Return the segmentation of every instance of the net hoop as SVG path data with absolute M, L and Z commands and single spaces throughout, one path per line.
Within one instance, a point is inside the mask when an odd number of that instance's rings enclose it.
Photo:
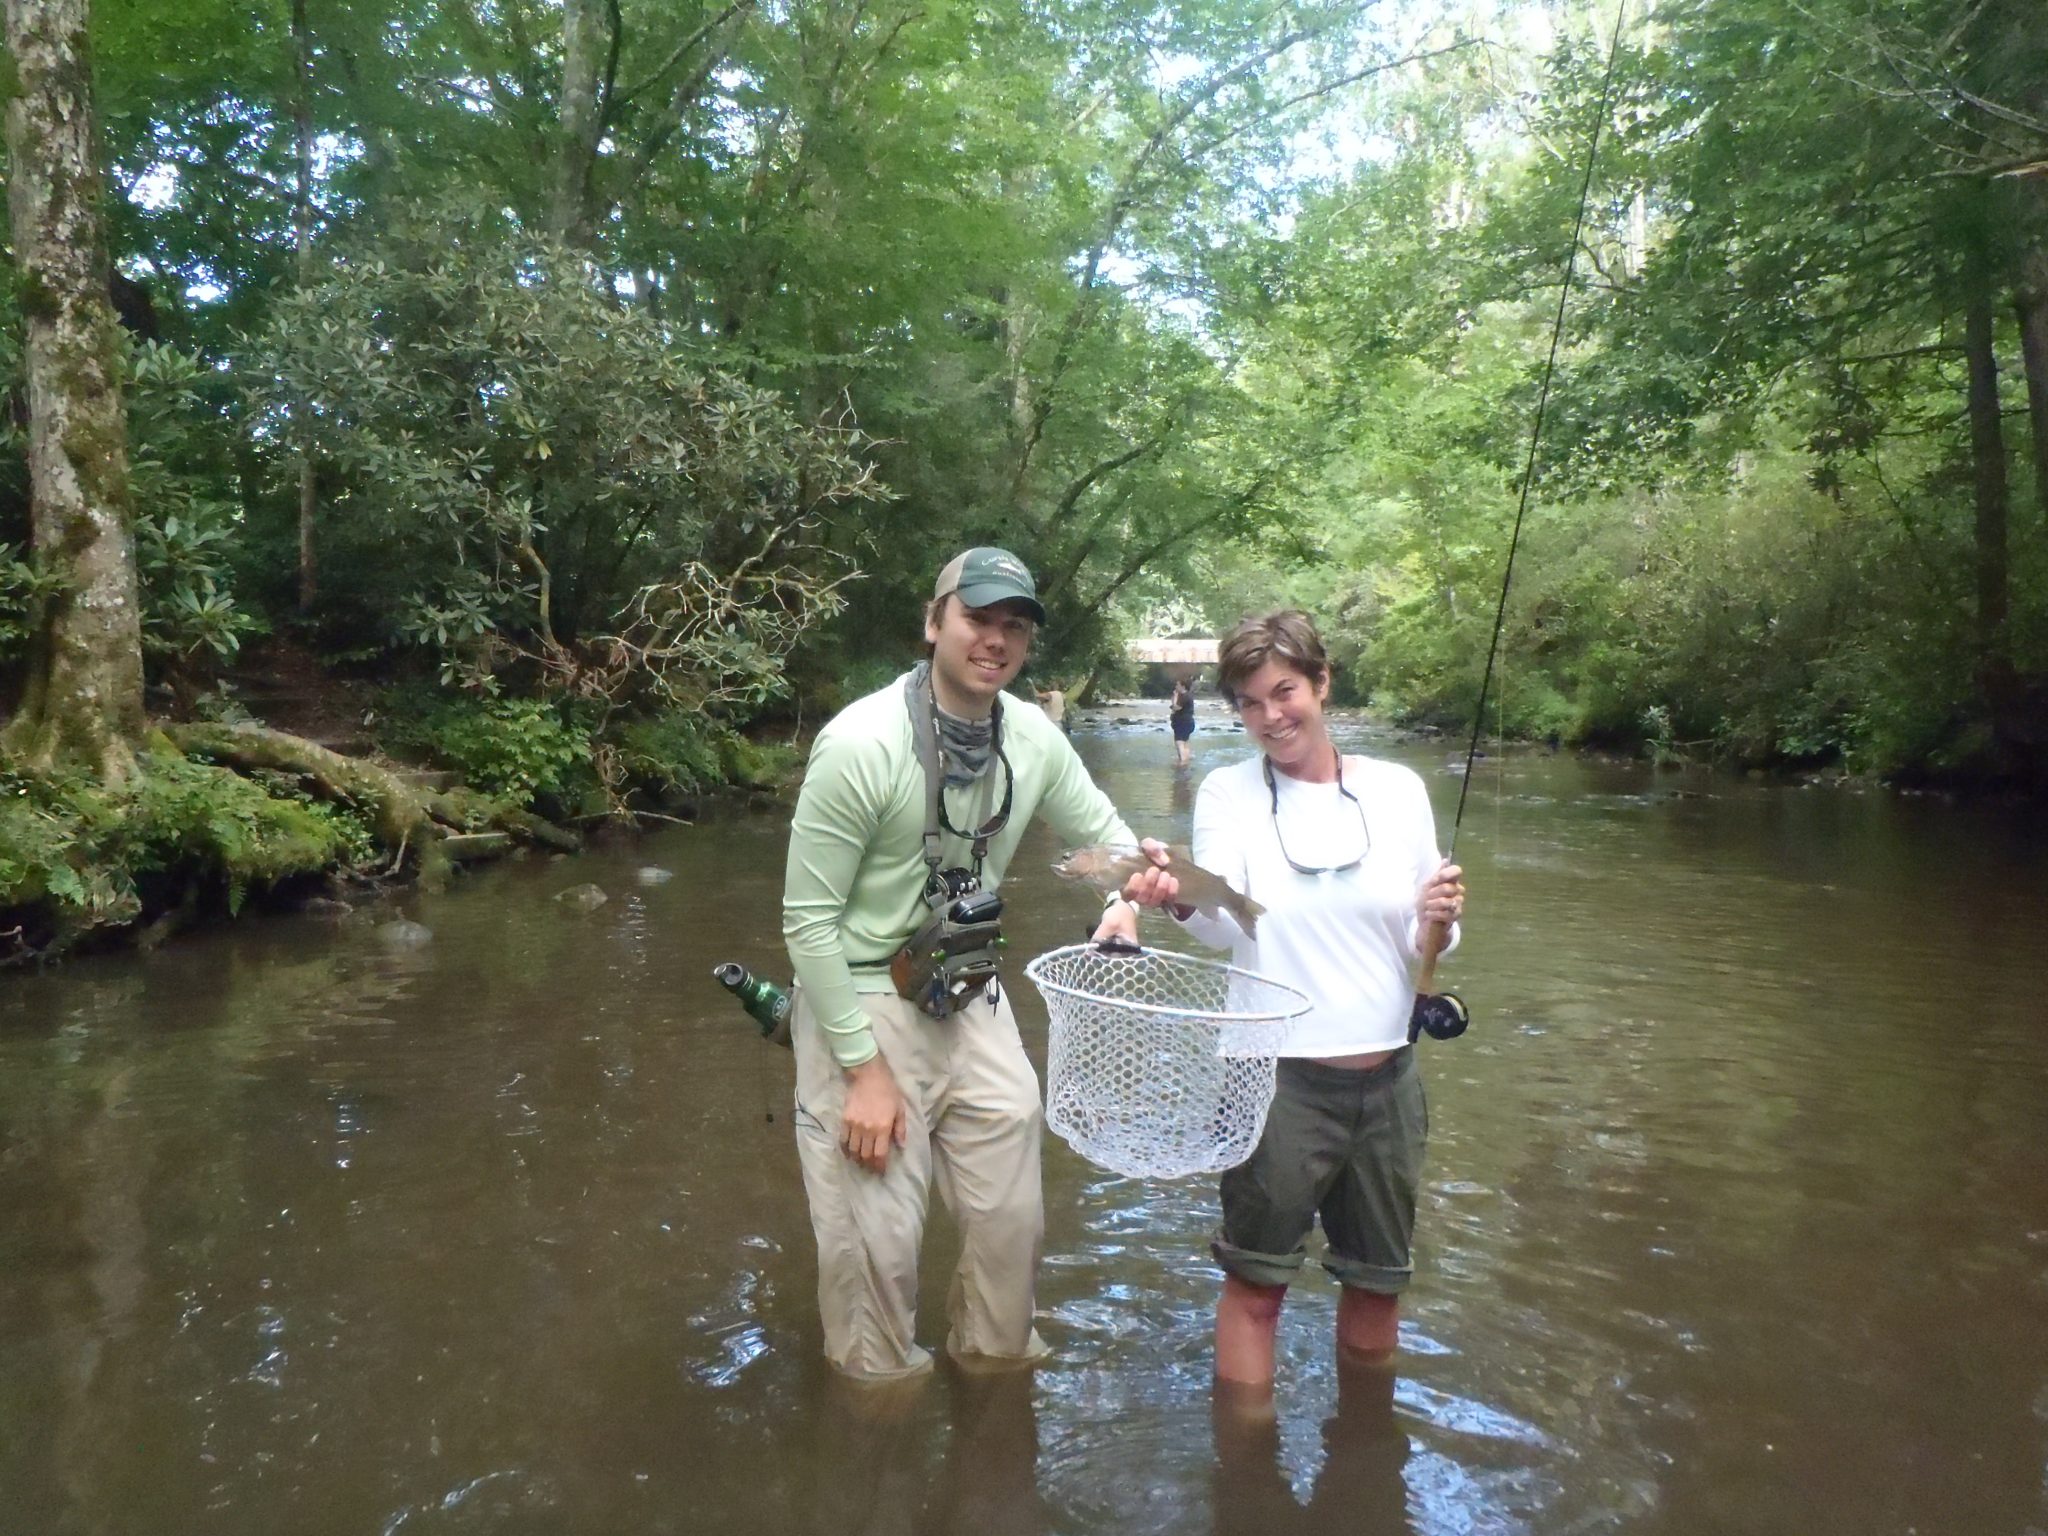
M 1049 951 L 1023 967 L 1046 1001 L 1049 1018 L 1046 1094 L 1046 1123 L 1083 1157 L 1109 1171 L 1131 1177 L 1172 1178 L 1220 1171 L 1244 1161 L 1258 1142 L 1273 1095 L 1276 1062 L 1310 999 L 1289 985 L 1220 961 L 1163 950 L 1122 951 L 1084 944 Z

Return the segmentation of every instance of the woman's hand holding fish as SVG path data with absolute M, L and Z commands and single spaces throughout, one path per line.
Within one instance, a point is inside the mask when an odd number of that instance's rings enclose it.
M 1460 919 L 1465 893 L 1461 868 L 1445 861 L 1423 886 L 1418 898 L 1418 917 L 1422 924 L 1438 923 L 1447 928 Z
M 1120 893 L 1125 902 L 1138 906 L 1148 906 L 1161 909 L 1177 905 L 1176 899 L 1179 893 L 1179 880 L 1170 871 L 1170 855 L 1165 845 L 1154 839 L 1146 839 L 1141 842 L 1141 849 L 1152 861 L 1152 866 L 1133 873 L 1126 881 Z M 1193 908 L 1182 910 L 1183 917 Z

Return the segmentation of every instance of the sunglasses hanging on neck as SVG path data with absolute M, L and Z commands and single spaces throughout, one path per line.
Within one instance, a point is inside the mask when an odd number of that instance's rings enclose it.
M 1277 841 L 1284 860 L 1297 873 L 1310 876 L 1321 876 L 1345 873 L 1361 865 L 1371 850 L 1370 830 L 1362 804 L 1345 786 L 1342 775 L 1342 756 L 1333 745 L 1332 749 L 1335 760 L 1337 790 L 1342 797 L 1350 802 L 1358 814 L 1365 845 L 1358 855 L 1346 862 L 1328 866 L 1305 865 L 1293 857 L 1286 845 L 1279 816 L 1277 780 L 1270 757 L 1264 760 L 1262 766 L 1270 797 L 1270 807 Z

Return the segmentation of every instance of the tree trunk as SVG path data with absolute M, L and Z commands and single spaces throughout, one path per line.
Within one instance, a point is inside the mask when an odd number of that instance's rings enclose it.
M 2024 371 L 2027 383 L 2036 497 L 2044 516 L 2048 516 L 2048 251 L 2035 255 L 2034 262 L 2043 269 L 2032 285 L 2016 294 L 2015 306 L 2018 314 Z
M 1027 350 L 1032 330 L 1031 318 L 1021 298 L 1009 290 L 1002 290 L 996 298 L 1002 310 L 1001 328 L 1009 385 L 1011 429 L 1016 451 L 1020 452 L 1031 423 L 1033 408 L 1033 397 Z
M 594 240 L 593 216 L 589 205 L 600 128 L 598 89 L 603 43 L 602 9 L 599 0 L 564 0 L 562 8 L 563 58 L 558 155 L 550 219 L 551 230 L 563 243 L 586 250 Z
M 2020 221 L 2021 235 L 2015 298 L 2025 378 L 2027 385 L 2035 496 L 2044 514 L 2048 516 L 2048 176 L 2036 176 L 2019 192 L 2029 214 Z
M 2001 418 L 1995 340 L 1996 292 L 1989 223 L 1990 197 L 1979 195 L 1964 222 L 1965 351 L 1974 494 L 1979 687 L 1990 709 L 1994 737 L 2002 750 L 2011 736 L 2011 709 L 2018 693 L 2009 644 L 2008 480 Z
M 297 282 L 303 287 L 310 280 L 312 263 L 314 132 L 312 95 L 313 55 L 306 0 L 293 0 L 291 23 L 295 54 L 295 97 L 297 180 L 294 214 Z M 309 450 L 301 455 L 299 468 L 297 608 L 302 615 L 311 613 L 317 596 L 315 524 L 317 509 L 317 476 Z
M 2048 121 L 2048 33 L 2043 33 L 2041 0 L 1988 0 L 1959 8 L 1958 41 L 1979 116 L 1974 126 L 1988 130 L 1980 152 L 1984 162 L 2030 157 L 2039 162 L 2048 148 L 2037 126 Z M 2038 163 L 2025 173 L 1998 176 L 1984 195 L 1988 231 L 1995 232 L 1997 253 L 2008 260 L 2027 396 L 2034 493 L 2037 504 L 2048 513 L 2048 163 Z
M 32 768 L 77 767 L 113 782 L 127 775 L 144 728 L 143 679 L 119 331 L 110 303 L 99 221 L 101 184 L 92 136 L 87 0 L 5 0 L 5 32 L 17 84 L 6 111 L 10 217 L 24 319 L 29 405 L 29 465 L 33 551 L 39 564 L 63 578 L 62 589 L 42 602 L 35 617 L 27 686 L 20 711 L 5 729 L 4 746 Z

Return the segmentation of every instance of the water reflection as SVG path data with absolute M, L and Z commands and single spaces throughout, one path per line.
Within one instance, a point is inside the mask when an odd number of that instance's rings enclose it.
M 971 1372 L 948 1368 L 938 1375 L 884 1388 L 832 1382 L 808 1529 L 858 1536 L 1044 1536 L 1051 1528 L 1037 1485 L 1036 1385 L 1031 1372 Z M 938 1413 L 944 1447 L 938 1467 L 932 1467 L 932 1427 L 927 1415 L 934 1395 L 943 1400 Z
M 1211 1398 L 1215 1461 L 1210 1485 L 1214 1536 L 1275 1536 L 1342 1531 L 1354 1536 L 1414 1536 L 1405 1470 L 1412 1444 L 1395 1407 L 1394 1367 L 1346 1362 L 1338 1366 L 1335 1409 L 1320 1423 L 1321 1456 L 1306 1502 L 1299 1501 L 1282 1454 L 1280 1418 L 1270 1393 L 1217 1384 Z

